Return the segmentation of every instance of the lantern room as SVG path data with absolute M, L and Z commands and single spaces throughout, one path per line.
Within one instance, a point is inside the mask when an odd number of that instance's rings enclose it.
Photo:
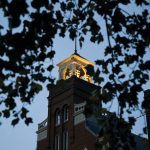
M 90 65 L 90 66 L 94 66 L 94 63 L 93 63 L 86 59 L 80 56 L 79 54 L 75 53 L 73 54 L 69 57 L 57 64 L 57 65 L 59 68 L 59 79 L 61 79 L 65 80 L 69 78 L 74 75 L 78 77 L 79 78 L 91 83 L 92 82 L 92 78 L 88 73 L 86 67 Z

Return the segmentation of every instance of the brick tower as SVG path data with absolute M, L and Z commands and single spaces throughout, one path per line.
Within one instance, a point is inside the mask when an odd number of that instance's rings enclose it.
M 62 61 L 57 65 L 59 68 L 59 80 L 55 86 L 51 87 L 48 102 L 48 118 L 38 125 L 38 129 L 37 134 L 38 134 L 37 145 L 37 150 L 94 150 L 94 146 L 97 135 L 97 130 L 99 130 L 90 123 L 96 120 L 90 118 L 86 119 L 84 112 L 86 107 L 90 105 L 90 109 L 96 109 L 99 103 L 95 100 L 91 99 L 91 92 L 99 91 L 99 87 L 93 84 L 92 83 L 92 77 L 87 73 L 86 67 L 89 65 L 93 66 L 93 63 L 82 57 L 76 53 L 68 58 Z
M 96 146 L 98 146 L 95 141 L 101 141 L 101 138 L 98 137 L 100 130 L 101 132 L 102 126 L 96 120 L 103 121 L 105 115 L 101 117 L 93 115 L 99 108 L 99 100 L 98 100 L 100 88 L 92 83 L 92 78 L 86 66 L 93 66 L 93 63 L 82 57 L 76 53 L 68 58 L 62 61 L 57 65 L 59 68 L 59 78 L 58 82 L 54 86 L 49 89 L 48 108 L 48 117 L 42 122 L 38 125 L 37 138 L 37 150 L 96 150 Z M 145 139 L 133 134 L 136 144 L 136 150 L 148 150 L 148 140 Z M 148 90 L 145 94 L 145 99 L 149 100 L 149 93 Z M 148 125 L 148 129 L 150 129 L 149 122 L 149 115 L 147 114 Z M 103 150 L 108 149 L 109 144 L 103 147 Z M 91 111 L 91 115 L 87 114 Z M 101 149 L 97 147 L 98 150 Z M 150 137 L 150 131 L 149 134 Z

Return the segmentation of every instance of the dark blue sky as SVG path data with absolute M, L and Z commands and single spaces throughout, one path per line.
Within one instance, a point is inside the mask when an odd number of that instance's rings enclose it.
M 30 115 L 33 119 L 34 123 L 29 126 L 24 125 L 24 124 L 25 123 L 21 122 L 15 127 L 10 126 L 11 122 L 8 118 L 8 120 L 2 120 L 2 124 L 0 127 L 0 150 L 34 150 L 36 149 L 36 145 L 37 137 L 36 132 L 38 125 L 38 123 L 42 122 L 47 116 L 47 99 L 48 93 L 44 87 L 43 91 L 35 97 L 33 102 L 31 106 L 28 107 L 30 111 Z M 58 63 L 62 60 L 68 57 L 73 53 L 74 53 L 74 42 L 73 42 L 67 38 L 64 39 L 57 37 L 54 43 L 54 49 L 56 52 L 56 54 L 54 58 L 54 63 L 55 67 L 53 71 L 53 76 L 57 78 L 58 76 L 58 69 L 56 66 L 57 62 Z M 103 50 L 105 46 L 107 41 L 102 44 L 99 45 L 91 44 L 87 36 L 87 38 L 81 50 L 78 46 L 78 53 L 82 56 L 93 62 L 97 59 L 103 59 Z M 144 121 L 142 117 L 141 119 L 139 119 L 137 124 L 133 131 L 136 133 L 141 133 L 141 127 L 144 123 Z M 145 88 L 145 89 L 150 88 L 150 81 Z M 148 60 L 150 57 L 150 50 L 148 54 L 146 57 Z M 141 94 L 140 99 L 142 99 L 142 95 Z M 113 110 L 116 109 L 114 105 Z M 137 116 L 140 114 L 136 114 Z
M 35 97 L 33 102 L 31 106 L 28 107 L 30 111 L 30 113 L 29 113 L 33 119 L 34 123 L 29 126 L 24 125 L 24 123 L 20 122 L 17 126 L 13 127 L 10 125 L 11 123 L 9 119 L 7 120 L 2 120 L 2 124 L 0 127 L 0 149 L 3 150 L 35 150 L 36 148 L 36 139 L 37 141 L 36 131 L 39 123 L 44 120 L 47 116 L 47 99 L 48 93 L 45 87 L 42 92 Z M 54 43 L 54 49 L 56 52 L 56 54 L 54 58 L 54 63 L 55 67 L 52 73 L 54 77 L 58 78 L 58 67 L 56 67 L 56 64 L 60 62 L 62 60 L 68 57 L 72 54 L 74 53 L 74 42 L 66 38 L 64 39 L 60 38 L 56 38 L 55 42 Z M 87 40 L 83 46 L 81 50 L 78 46 L 78 53 L 82 56 L 94 62 L 98 57 L 103 59 L 103 52 L 104 46 L 102 45 L 97 46 L 94 44 L 92 44 Z
M 42 92 L 36 96 L 31 106 L 29 106 L 30 112 L 29 114 L 33 117 L 34 123 L 29 126 L 24 125 L 24 123 L 20 122 L 16 127 L 12 127 L 10 124 L 10 120 L 3 120 L 2 123 L 4 123 L 0 127 L 0 149 L 3 150 L 35 150 L 36 148 L 36 144 L 37 138 L 36 131 L 39 123 L 44 120 L 47 116 L 47 99 L 48 93 L 45 88 L 44 88 Z M 73 53 L 74 53 L 74 42 L 66 38 L 67 39 L 56 38 L 56 40 L 54 44 L 54 50 L 56 50 L 56 54 L 54 58 L 54 63 L 55 67 L 53 71 L 53 76 L 58 77 L 58 69 L 56 66 L 57 63 L 64 59 L 68 57 Z M 89 60 L 94 62 L 97 58 L 99 58 L 103 59 L 103 52 L 104 46 L 103 44 L 97 45 L 91 44 L 87 39 L 84 44 L 82 49 L 78 48 L 78 53 Z M 141 126 L 142 126 L 144 122 L 143 118 L 141 118 L 140 120 L 139 118 L 137 125 L 134 129 L 134 132 L 139 133 L 141 133 Z M 115 110 L 115 106 L 114 105 L 113 110 Z

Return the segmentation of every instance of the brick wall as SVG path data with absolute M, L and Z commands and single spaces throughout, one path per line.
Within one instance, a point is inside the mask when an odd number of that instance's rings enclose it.
M 35 150 L 47 150 L 48 142 L 47 144 L 47 139 L 47 138 L 40 141 L 37 142 L 37 149 Z
M 77 78 L 77 77 L 74 76 L 69 79 L 65 81 L 62 81 L 58 83 L 53 87 L 50 90 L 49 102 L 48 109 L 48 129 L 47 127 L 48 133 L 48 137 L 44 142 L 44 140 L 39 142 L 37 146 L 38 146 L 38 150 L 54 150 L 54 142 L 56 133 L 58 133 L 61 135 L 60 138 L 60 150 L 62 150 L 62 141 L 63 139 L 62 134 L 64 130 L 67 130 L 69 135 L 69 150 L 82 150 L 86 147 L 89 150 L 94 150 L 95 138 L 85 127 L 85 126 L 84 122 L 74 126 L 74 104 L 76 103 L 80 103 L 84 101 L 89 99 L 90 95 L 90 92 L 95 89 L 98 89 L 98 87 L 92 84 Z M 62 112 L 63 106 L 67 104 L 69 112 L 68 117 L 68 121 L 64 123 L 61 123 L 57 128 L 55 125 L 55 115 L 56 109 L 59 109 L 61 113 Z
M 93 150 L 95 149 L 95 145 L 96 137 L 85 128 L 85 123 L 83 123 L 85 122 L 81 123 L 75 126 L 74 133 L 75 131 L 75 136 L 74 143 L 69 145 L 69 150 L 84 150 L 85 146 L 88 150 Z

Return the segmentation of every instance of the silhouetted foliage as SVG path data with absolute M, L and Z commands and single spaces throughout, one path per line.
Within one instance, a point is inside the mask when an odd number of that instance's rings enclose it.
M 132 108 L 139 107 L 139 103 L 138 94 L 143 91 L 143 85 L 149 81 L 150 61 L 145 59 L 144 58 L 148 51 L 150 43 L 150 15 L 147 6 L 150 4 L 145 0 L 74 0 L 32 0 L 28 1 L 22 0 L 0 0 L 0 10 L 3 14 L 3 18 L 7 20 L 5 25 L 0 21 L 0 103 L 3 109 L 0 113 L 0 116 L 6 118 L 13 117 L 12 125 L 16 125 L 20 119 L 23 119 L 27 125 L 33 121 L 28 115 L 26 104 L 31 104 L 34 96 L 42 90 L 41 84 L 46 81 L 53 85 L 54 80 L 46 74 L 51 72 L 53 68 L 53 64 L 51 62 L 49 67 L 45 67 L 44 63 L 46 59 L 50 61 L 54 56 L 55 52 L 52 48 L 55 36 L 66 37 L 66 33 L 69 33 L 69 38 L 73 40 L 78 35 L 80 46 L 82 46 L 87 35 L 93 43 L 99 44 L 104 41 L 108 40 L 108 44 L 104 50 L 105 56 L 103 60 L 96 60 L 96 64 L 100 67 L 98 69 L 94 74 L 94 81 L 100 85 L 103 83 L 104 85 L 101 91 L 101 101 L 105 103 L 111 102 L 113 99 L 117 98 L 119 106 L 117 116 L 121 119 L 126 109 L 129 114 Z M 145 109 L 150 108 L 150 102 L 146 101 L 142 101 L 142 107 Z M 135 121 L 135 118 L 129 118 L 129 124 L 134 125 Z M 17 109 L 18 104 L 18 100 L 23 104 L 20 110 Z M 135 11 L 128 12 L 128 7 L 134 7 Z M 121 120 L 120 127 L 121 131 L 124 123 Z M 107 35 L 107 39 L 103 34 L 104 29 Z M 101 74 L 105 75 L 106 79 L 101 76 Z M 108 136 L 112 136 L 114 131 Z

